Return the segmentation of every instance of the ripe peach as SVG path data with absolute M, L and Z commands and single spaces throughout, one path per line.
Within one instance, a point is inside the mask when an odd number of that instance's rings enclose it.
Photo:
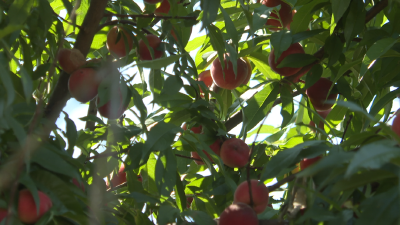
M 202 130 L 202 126 L 200 125 L 201 126 L 194 127 L 193 126 L 190 130 L 197 134 L 200 134 Z M 185 122 L 182 127 L 183 130 L 187 130 L 187 125 Z
M 393 120 L 391 128 L 396 134 L 400 136 L 400 116 L 396 115 Z
M 316 156 L 318 157 L 310 158 L 305 158 L 301 161 L 300 162 L 300 166 L 301 170 L 303 170 L 312 165 L 318 161 L 323 157 L 321 156 Z
M 269 191 L 267 187 L 262 183 L 258 183 L 260 181 L 253 179 L 251 181 L 250 179 L 253 203 L 253 207 L 254 211 L 258 214 L 262 213 L 266 208 L 268 204 L 269 196 Z M 239 202 L 244 203 L 250 205 L 249 185 L 247 181 L 243 181 L 237 188 L 234 194 L 234 202 Z
M 40 191 L 38 191 L 39 199 L 40 203 L 39 204 L 39 210 L 37 210 L 34 199 L 31 193 L 28 189 L 24 189 L 19 192 L 18 207 L 18 216 L 20 220 L 24 223 L 31 224 L 36 223 L 52 206 L 52 202 L 50 198 L 44 193 Z M 39 213 L 36 212 L 38 211 Z
M 154 59 L 160 58 L 163 54 L 163 53 L 164 52 L 159 50 L 161 43 L 161 39 L 158 37 L 152 34 L 148 34 L 146 37 L 150 47 L 153 49 L 154 53 Z M 143 40 L 140 40 L 139 43 L 138 54 L 141 60 L 152 60 L 152 58 L 150 52 L 150 51 Z
M 236 167 L 240 168 L 245 166 L 248 162 L 249 158 L 250 149 L 246 143 L 242 140 L 237 138 L 232 138 L 228 140 L 227 140 L 222 144 L 220 152 L 220 156 L 224 163 L 226 165 L 232 168 L 236 168 Z
M 112 95 L 109 101 L 103 105 L 102 106 L 98 106 L 98 111 L 100 114 L 102 116 L 109 119 L 117 119 L 122 116 L 122 115 L 127 109 L 128 105 L 124 104 L 121 91 L 119 89 L 118 92 L 118 96 Z M 97 106 L 100 102 L 100 97 L 98 97 L 96 102 Z
M 201 72 L 198 77 L 198 81 L 203 81 L 207 87 L 211 87 L 213 83 L 213 79 L 212 79 L 210 70 L 206 70 L 206 71 Z M 203 91 L 200 87 L 200 92 L 203 93 Z
M 78 188 L 82 189 L 83 192 L 85 192 L 85 187 L 83 182 L 81 183 L 80 184 L 76 178 L 73 178 L 72 181 L 72 183 L 78 187 Z
M 170 4 L 168 0 L 163 0 L 160 5 L 154 12 L 155 15 L 158 16 L 162 16 L 168 14 L 168 13 L 170 10 Z
M 269 7 L 275 7 L 283 3 L 281 0 L 263 0 L 261 3 L 266 6 Z
M 272 27 L 268 29 L 272 31 L 277 31 L 282 29 L 282 27 L 286 27 L 292 20 L 293 14 L 292 16 L 292 11 L 291 7 L 287 4 L 283 2 L 280 3 L 281 7 L 278 13 L 279 13 L 279 16 L 274 12 L 271 13 L 266 23 L 266 25 L 270 25 L 275 27 Z M 279 20 L 279 17 L 282 22 L 282 25 L 281 22 Z
M 126 182 L 127 182 L 126 174 L 125 169 L 125 165 L 122 163 L 120 168 L 117 174 L 113 174 L 111 179 L 110 179 L 110 183 L 106 180 L 106 184 L 107 188 L 110 188 L 110 184 L 111 183 L 111 187 L 115 187 L 120 185 Z M 138 181 L 142 182 L 142 178 L 141 175 L 137 175 Z
M 219 225 L 257 225 L 259 224 L 258 220 L 257 215 L 251 207 L 243 203 L 234 203 L 229 206 L 221 213 L 219 221 Z
M 334 105 L 331 103 L 325 103 L 326 99 L 329 100 L 334 100 L 337 98 L 337 94 L 333 93 L 328 94 L 330 88 L 333 84 L 329 79 L 325 78 L 320 78 L 317 82 L 306 90 L 306 93 L 310 100 L 316 110 L 320 111 L 324 111 L 329 109 Z
M 57 59 L 59 63 L 63 70 L 69 74 L 73 73 L 75 71 L 85 64 L 86 60 L 82 53 L 77 49 L 60 49 L 57 55 Z
M 245 79 L 242 84 L 245 85 L 248 83 L 251 77 L 252 71 L 252 67 L 250 62 L 247 57 L 245 57 L 241 59 L 244 60 L 246 62 L 247 68 L 247 77 Z
M 222 141 L 219 139 L 217 139 L 214 143 L 209 146 L 213 152 L 219 156 L 220 156 L 220 152 L 221 144 Z M 192 151 L 191 153 L 191 157 L 198 159 L 202 159 L 201 158 L 197 152 Z M 195 160 L 195 163 L 198 165 L 204 165 L 205 163 L 203 161 Z M 204 149 L 203 151 L 210 160 L 212 163 L 213 161 L 210 155 Z
M 292 10 L 292 19 L 291 17 L 290 21 L 286 26 L 287 29 L 290 30 L 290 25 L 293 20 L 293 17 L 296 12 L 297 14 L 297 10 Z
M 1 209 L 0 207 L 0 222 L 1 224 L 2 220 L 6 218 L 7 216 L 7 209 Z
M 93 99 L 97 96 L 98 92 L 98 87 L 101 81 L 97 74 L 97 72 L 92 68 L 81 68 L 72 73 L 69 79 L 68 84 L 68 88 L 71 95 L 73 97 L 78 101 L 84 103 L 85 103 Z
M 151 4 L 156 4 L 162 1 L 163 0 L 143 0 L 144 3 Z
M 330 113 L 331 109 L 329 109 L 325 111 L 317 111 L 317 112 L 321 117 L 325 119 L 328 115 Z M 322 121 L 320 121 L 318 127 L 318 128 L 323 129 L 324 129 L 324 122 Z M 312 120 L 310 123 L 310 126 L 315 127 L 315 124 Z
M 107 35 L 107 40 L 106 45 L 109 52 L 114 54 L 118 56 L 119 57 L 125 57 L 133 47 L 133 42 L 132 38 L 129 33 L 125 30 L 116 26 L 114 26 L 109 32 Z M 126 43 L 128 47 L 128 51 L 126 51 L 126 47 Z M 120 36 L 119 38 L 118 40 L 118 36 Z M 126 38 L 126 42 L 125 44 L 125 40 Z
M 277 67 L 283 60 L 285 58 L 289 55 L 299 53 L 305 53 L 303 47 L 298 43 L 294 43 L 286 50 L 282 52 L 282 53 L 276 62 L 275 61 L 275 56 L 274 49 L 272 49 L 268 58 L 268 61 L 270 66 L 272 70 L 279 74 L 283 76 L 290 76 L 296 74 L 299 70 L 300 72 L 301 68 L 293 68 L 289 67 L 277 68 Z
M 228 59 L 224 59 L 224 70 L 218 57 L 213 62 L 210 69 L 211 75 L 215 83 L 218 87 L 224 88 L 230 90 L 232 90 L 236 88 L 241 85 L 246 78 L 247 78 L 248 70 L 246 63 L 242 60 L 241 59 L 237 59 L 237 74 L 235 75 L 233 68 L 232 62 L 227 60 Z

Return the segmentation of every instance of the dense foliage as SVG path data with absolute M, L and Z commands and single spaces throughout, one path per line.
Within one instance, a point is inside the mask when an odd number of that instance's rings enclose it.
M 147 1 L 142 8 L 133 0 L 1 0 L 0 6 L 0 224 L 129 224 L 136 225 L 159 224 L 217 224 L 219 216 L 233 201 L 238 185 L 251 179 L 267 184 L 275 179 L 279 183 L 268 187 L 270 192 L 283 192 L 281 199 L 273 199 L 269 194 L 269 206 L 258 214 L 259 224 L 353 224 L 359 225 L 398 224 L 400 205 L 399 179 L 400 151 L 395 124 L 393 130 L 386 123 L 395 116 L 392 106 L 400 91 L 400 0 L 286 0 L 273 7 L 251 0 L 181 0 Z M 214 80 L 218 70 L 226 67 L 233 71 L 233 77 L 224 70 L 223 78 L 236 79 L 244 71 L 251 70 L 250 82 L 238 81 L 238 87 L 223 89 L 214 84 L 210 87 L 199 74 L 210 69 Z M 219 154 L 219 147 L 229 139 L 242 144 L 233 137 L 245 140 L 251 150 L 243 168 L 233 168 L 236 162 L 228 162 L 231 152 Z M 71 95 L 87 103 L 88 111 L 82 113 L 80 120 L 86 122 L 86 129 L 77 130 L 75 123 L 63 109 Z M 59 49 L 78 49 L 72 53 L 75 67 L 68 73 Z M 282 122 L 279 127 L 272 127 L 269 115 L 273 107 L 280 107 Z M 40 213 L 27 214 L 34 201 Z M 66 127 L 57 127 L 55 122 L 59 117 L 65 120 Z M 290 19 L 279 15 L 288 6 Z M 69 81 L 70 76 L 84 83 L 80 86 Z M 241 130 L 236 134 L 230 133 L 238 124 Z M 198 26 L 205 35 L 194 33 Z M 78 157 L 73 157 L 78 149 L 82 152 Z M 86 74 L 92 78 L 81 78 Z

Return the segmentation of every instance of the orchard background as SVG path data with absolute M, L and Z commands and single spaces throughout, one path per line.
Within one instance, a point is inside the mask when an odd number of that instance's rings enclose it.
M 269 199 L 262 204 L 274 204 L 257 213 L 258 223 L 263 225 L 282 224 L 399 224 L 400 198 L 399 180 L 400 172 L 400 120 L 396 120 L 394 107 L 400 86 L 400 0 L 307 0 L 261 1 L 180 0 L 146 1 L 154 4 L 144 4 L 129 0 L 108 1 L 104 0 L 1 0 L 0 24 L 0 224 L 161 224 L 225 224 L 220 216 L 233 202 L 240 184 L 268 184 Z M 234 73 L 221 73 L 226 80 L 239 78 L 242 68 L 251 68 L 250 82 L 241 82 L 231 90 L 201 81 L 200 73 L 213 68 L 215 60 L 223 61 L 225 54 L 226 60 L 222 67 L 229 67 Z M 249 146 L 244 166 L 227 166 L 230 155 L 222 154 L 224 143 L 235 138 L 244 140 Z M 96 98 L 87 102 L 88 112 L 73 120 L 64 108 L 71 97 L 94 91 Z M 92 71 L 93 78 L 77 88 L 77 95 L 69 85 L 69 78 L 77 72 Z M 254 210 L 249 213 L 227 214 L 235 221 L 228 224 L 254 224 Z M 71 71 L 70 65 L 65 66 L 60 49 L 76 49 L 71 60 L 78 66 Z M 312 86 L 317 90 L 317 96 L 330 106 L 322 112 L 310 92 Z M 259 199 L 258 192 L 240 193 L 254 197 L 248 204 L 254 208 Z M 276 72 L 283 67 L 295 72 L 284 77 Z M 279 14 L 285 7 L 290 9 L 290 19 Z M 304 52 L 286 51 L 299 43 Z M 278 109 L 281 117 L 271 116 L 270 111 Z M 323 78 L 332 82 L 328 85 L 318 85 Z M 279 199 L 270 197 L 275 192 L 283 193 Z M 77 129 L 77 124 L 84 121 L 85 129 Z M 108 50 L 119 43 L 119 51 Z M 56 120 L 64 120 L 63 126 L 57 126 Z M 386 123 L 395 117 L 392 128 Z M 284 60 L 278 60 L 279 56 L 287 54 Z M 154 42 L 147 38 L 155 35 Z M 215 143 L 222 149 L 212 147 Z

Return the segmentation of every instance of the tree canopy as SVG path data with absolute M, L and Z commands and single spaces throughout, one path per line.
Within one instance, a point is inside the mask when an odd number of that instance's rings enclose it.
M 239 225 L 248 214 L 233 213 L 223 217 L 234 202 L 243 202 L 251 207 L 250 213 L 257 214 L 257 219 L 249 219 L 247 224 L 273 225 L 284 224 L 353 224 L 357 225 L 398 224 L 400 205 L 399 179 L 400 153 L 400 124 L 393 106 L 400 92 L 400 0 L 162 0 L 71 0 L 1 0 L 0 6 L 0 225 L 44 224 L 63 225 L 109 224 L 144 225 L 158 224 Z M 77 129 L 76 122 L 63 108 L 71 98 L 88 105 L 87 112 L 83 112 L 79 121 L 85 121 L 85 129 Z M 273 108 L 280 108 L 280 118 L 269 116 Z M 62 118 L 66 127 L 57 127 L 56 120 Z M 271 126 L 278 118 L 282 121 L 279 126 Z

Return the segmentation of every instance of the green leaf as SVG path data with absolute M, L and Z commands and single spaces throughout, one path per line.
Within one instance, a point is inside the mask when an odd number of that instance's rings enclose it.
M 211 44 L 214 50 L 215 50 L 218 52 L 218 56 L 221 62 L 221 64 L 224 68 L 224 57 L 223 57 L 225 50 L 225 43 L 222 34 L 221 30 L 217 28 L 217 27 L 213 25 L 209 25 L 208 28 L 208 36 L 209 34 Z
M 244 125 L 242 129 L 241 134 L 242 134 L 248 130 L 250 130 L 254 127 L 266 116 L 267 116 L 272 106 L 278 95 L 279 91 L 279 85 L 275 83 L 271 83 L 264 86 L 264 88 L 249 100 L 247 101 L 248 105 L 244 109 L 245 120 L 243 121 Z
M 303 6 L 294 14 L 293 19 L 293 20 L 290 25 L 291 31 L 294 34 L 307 30 L 308 26 L 310 22 L 311 16 L 314 11 L 318 9 L 318 5 L 327 3 L 329 1 L 327 0 L 315 0 L 311 1 L 307 4 Z
M 280 75 L 272 71 L 270 66 L 267 64 L 268 60 L 268 56 L 265 55 L 261 53 L 256 52 L 252 52 L 248 57 L 255 65 L 257 68 L 263 75 L 272 80 L 276 80 L 280 78 Z
M 85 121 L 90 121 L 98 123 L 98 124 L 105 125 L 105 124 L 101 119 L 94 115 L 90 115 L 83 117 L 79 118 L 79 120 L 83 121 L 87 122 Z
M 294 109 L 293 99 L 292 90 L 289 85 L 286 85 L 282 86 L 280 95 L 282 100 L 281 114 L 283 118 L 281 126 L 282 128 L 288 125 L 293 117 Z
M 46 73 L 49 69 L 51 65 L 51 63 L 47 63 L 39 65 L 33 73 L 32 78 L 34 80 L 36 80 L 42 77 L 45 77 L 46 75 Z
M 383 141 L 378 141 L 361 147 L 354 156 L 352 161 L 350 163 L 345 174 L 347 178 L 356 173 L 361 169 L 378 169 L 391 160 L 395 158 L 400 157 L 400 153 L 399 148 L 394 146 L 397 144 L 395 141 L 385 140 Z
M 130 193 L 124 193 L 116 195 L 119 199 L 123 199 L 130 198 L 134 199 L 136 203 L 151 203 L 149 204 L 154 205 L 160 202 L 159 201 L 159 200 L 150 196 L 140 193 L 136 192 L 132 192 Z
M 389 50 L 397 41 L 397 40 L 390 37 L 389 38 L 385 38 L 378 41 L 371 46 L 368 50 L 363 59 L 362 64 L 360 70 L 360 77 L 364 76 L 365 74 L 368 70 L 371 65 L 372 62 L 377 59 Z
M 253 22 L 252 31 L 253 33 L 262 28 L 266 23 L 271 12 L 272 12 L 273 8 L 266 7 L 265 5 L 262 5 L 255 9 L 254 8 L 253 18 Z
M 158 97 L 161 93 L 161 92 L 164 82 L 164 78 L 159 69 L 153 69 L 150 71 L 149 78 L 149 83 L 150 89 L 154 96 L 154 98 L 156 101 Z M 135 98 L 135 93 L 134 95 L 134 100 Z M 141 98 L 140 96 L 139 98 Z
M 314 30 L 310 30 L 304 31 L 294 34 L 293 33 L 292 40 L 292 44 L 297 43 L 303 40 L 314 36 L 323 32 L 324 32 L 328 31 L 324 29 L 318 29 Z
M 329 55 L 328 59 L 328 63 L 327 67 L 333 66 L 337 61 L 342 54 L 343 49 L 344 45 L 338 36 L 334 35 L 328 37 L 325 42 L 325 48 L 327 52 Z
M 191 211 L 186 211 L 182 213 L 182 215 L 187 216 L 194 219 L 193 220 L 197 223 L 195 224 L 202 225 L 217 225 L 216 221 L 213 220 L 209 215 L 202 211 L 198 211 L 190 210 Z
M 66 128 L 66 134 L 68 141 L 68 146 L 67 153 L 68 151 L 70 155 L 72 155 L 74 151 L 74 147 L 77 140 L 78 135 L 77 132 L 75 123 L 69 118 L 67 113 L 65 112 L 64 111 L 65 116 Z
M 305 89 L 309 88 L 310 87 L 318 81 L 322 76 L 323 71 L 323 67 L 319 64 L 315 64 L 308 73 L 307 77 L 306 78 L 306 82 L 304 88 Z
M 215 0 L 211 1 L 203 1 L 201 5 L 202 11 L 202 13 L 201 11 L 203 25 L 205 26 L 214 22 L 217 16 L 219 7 L 220 7 L 220 1 L 222 0 Z
M 172 95 L 177 94 L 182 87 L 183 87 L 183 83 L 182 79 L 178 76 L 169 76 L 165 81 L 163 88 L 161 92 L 161 95 Z
M 164 151 L 170 148 L 170 147 L 174 140 L 176 133 L 182 131 L 182 128 L 170 123 L 160 122 L 152 128 L 148 134 L 148 137 L 143 147 L 142 151 L 142 155 L 141 164 L 146 163 L 151 151 Z
M 4 54 L 0 54 L 0 81 L 2 82 L 3 86 L 7 93 L 7 102 L 6 106 L 9 106 L 13 102 L 15 97 L 14 86 L 12 81 L 10 77 L 10 72 L 7 68 L 7 62 L 5 56 L 4 58 Z
M 366 116 L 369 120 L 374 121 L 376 121 L 376 119 L 368 113 L 365 109 L 354 103 L 349 101 L 347 102 L 338 100 L 336 103 L 336 104 L 340 106 L 345 107 L 355 112 L 359 112 Z M 329 102 L 331 101 L 326 101 Z
M 346 11 L 349 6 L 349 5 L 351 1 L 345 0 L 331 0 L 332 8 L 332 16 L 334 19 L 335 23 L 339 23 L 338 22 L 342 17 Z
M 235 26 L 232 21 L 230 17 L 221 5 L 220 8 L 220 9 L 223 14 L 224 19 L 225 23 L 225 27 L 227 31 L 227 33 L 232 40 L 233 44 L 233 45 L 237 46 L 238 42 L 239 42 L 238 33 Z
M 349 8 L 349 12 L 346 18 L 344 26 L 344 34 L 346 42 L 347 47 L 348 46 L 354 37 L 358 34 L 363 31 L 365 24 L 365 20 L 366 12 L 363 1 L 352 1 Z
M 279 68 L 287 67 L 294 68 L 301 68 L 314 62 L 318 60 L 315 56 L 307 54 L 297 53 L 298 54 L 293 54 L 289 55 L 282 60 L 282 62 L 276 67 Z
M 367 171 L 360 174 L 355 174 L 345 179 L 339 181 L 334 184 L 331 191 L 331 195 L 334 195 L 342 191 L 344 191 L 358 188 L 358 187 L 366 185 L 374 182 L 378 182 L 382 180 L 391 178 L 395 178 L 396 176 L 395 174 L 384 170 L 373 170 L 371 171 Z
M 172 55 L 174 56 L 165 57 L 152 60 L 147 60 L 138 62 L 137 65 L 137 66 L 147 68 L 156 69 L 160 69 L 169 65 L 179 60 L 182 56 L 183 55 Z
M 173 190 L 174 185 L 175 187 L 176 173 L 177 163 L 175 157 L 175 156 L 172 151 L 172 149 L 168 150 L 170 151 L 165 151 L 160 154 L 157 160 L 156 166 L 155 181 L 158 188 L 159 192 L 162 196 L 164 196 L 168 197 Z
M 292 42 L 292 37 L 289 32 L 276 32 L 271 35 L 271 43 L 274 49 L 275 61 L 276 62 L 283 52 L 289 48 Z
M 160 105 L 167 108 L 171 108 L 181 106 L 187 104 L 189 104 L 193 102 L 192 98 L 182 93 L 178 93 L 171 95 L 167 94 L 158 96 L 157 103 L 158 101 Z
M 31 160 L 36 163 L 50 171 L 61 174 L 66 175 L 70 177 L 76 177 L 78 176 L 77 169 L 73 166 L 67 162 L 57 154 L 48 149 L 44 147 L 43 147 L 36 151 Z
M 9 25 L 20 25 L 24 24 L 24 23 L 30 14 L 31 7 L 34 5 L 32 4 L 36 1 L 26 0 L 15 0 L 13 2 L 8 10 L 8 14 L 9 20 L 10 20 Z
M 276 177 L 279 174 L 285 169 L 289 167 L 294 165 L 298 156 L 301 152 L 303 150 L 310 147 L 315 146 L 321 145 L 325 142 L 323 141 L 310 141 L 298 145 L 290 149 L 287 149 L 283 151 L 278 152 L 275 156 L 271 157 L 270 161 L 268 162 L 266 167 L 264 169 L 261 176 L 260 181 L 264 182 L 265 180 Z M 328 149 L 318 148 L 320 152 L 327 150 Z

